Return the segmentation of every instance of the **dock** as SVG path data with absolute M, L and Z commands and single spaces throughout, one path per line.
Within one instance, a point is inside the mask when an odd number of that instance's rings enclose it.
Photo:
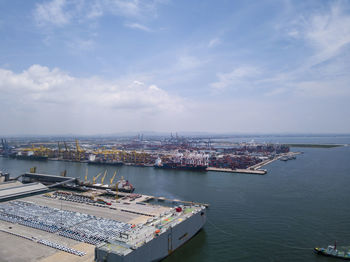
M 208 166 L 207 171 L 223 172 L 234 173 L 251 174 L 260 175 L 264 175 L 268 172 L 267 171 L 266 169 L 261 169 L 262 167 L 271 163 L 283 157 L 288 157 L 295 156 L 299 154 L 301 154 L 301 152 L 290 152 L 288 153 L 280 154 L 276 156 L 272 159 L 268 159 L 261 162 L 255 165 L 251 166 L 246 169 L 237 169 L 223 168 L 209 167 Z

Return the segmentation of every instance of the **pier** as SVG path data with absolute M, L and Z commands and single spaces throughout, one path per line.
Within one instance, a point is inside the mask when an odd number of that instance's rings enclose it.
M 259 169 L 260 170 L 252 169 L 234 169 L 224 168 L 208 167 L 207 170 L 208 171 L 222 172 L 235 173 L 252 174 L 259 175 L 263 175 L 267 173 L 267 172 L 268 171 Z
M 261 162 L 246 169 L 237 169 L 223 168 L 209 167 L 208 166 L 207 171 L 223 172 L 234 173 L 251 174 L 260 175 L 264 175 L 268 172 L 267 171 L 266 169 L 261 169 L 262 167 L 271 163 L 283 157 L 290 157 L 295 156 L 299 154 L 301 154 L 301 152 L 290 152 L 288 153 L 280 154 L 276 156 L 272 159 L 268 159 Z

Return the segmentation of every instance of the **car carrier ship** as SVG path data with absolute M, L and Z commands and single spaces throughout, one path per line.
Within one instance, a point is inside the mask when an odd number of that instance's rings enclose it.
M 1 261 L 64 261 L 113 262 L 158 261 L 166 257 L 193 237 L 202 229 L 206 221 L 206 205 L 202 204 L 177 200 L 167 200 L 172 206 L 159 205 L 156 201 L 156 196 L 122 193 L 118 192 L 106 194 L 106 190 L 92 188 L 87 191 L 81 192 L 61 189 L 56 187 L 63 184 L 80 186 L 76 178 L 54 176 L 50 179 L 53 184 L 46 186 L 39 182 L 34 182 L 23 184 L 16 180 L 0 183 L 1 192 L 0 197 L 0 239 L 7 239 L 0 242 L 0 253 Z M 50 175 L 43 174 L 47 180 Z

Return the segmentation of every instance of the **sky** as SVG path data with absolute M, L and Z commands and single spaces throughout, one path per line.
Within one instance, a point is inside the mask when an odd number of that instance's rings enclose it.
M 258 0 L 217 0 L 56 0 L 40 1 L 0 0 L 0 135 L 56 135 L 75 134 L 86 135 L 149 131 L 166 132 L 258 133 L 350 133 L 350 0 Z

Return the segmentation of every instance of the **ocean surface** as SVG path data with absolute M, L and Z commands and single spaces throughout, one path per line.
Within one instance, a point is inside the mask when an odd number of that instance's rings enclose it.
M 118 167 L 118 177 L 123 176 L 136 187 L 136 192 L 185 200 L 191 200 L 210 204 L 207 214 L 207 222 L 204 228 L 186 244 L 163 261 L 169 262 L 178 261 L 267 261 L 271 262 L 276 261 L 334 261 L 334 259 L 314 255 L 312 249 L 316 246 L 326 246 L 337 240 L 338 246 L 350 246 L 350 146 L 333 148 L 292 148 L 292 151 L 303 151 L 305 154 L 298 155 L 296 160 L 286 161 L 276 161 L 266 166 L 268 172 L 265 176 L 210 172 L 202 173 L 166 170 L 128 166 Z M 30 167 L 36 166 L 39 173 L 57 174 L 67 169 L 67 176 L 84 177 L 87 164 L 55 161 L 39 162 L 0 158 L 0 170 L 9 172 L 13 177 L 28 171 Z M 350 137 L 304 137 L 300 138 L 292 137 L 260 137 L 253 140 L 259 142 L 350 144 Z M 103 167 L 89 166 L 89 178 L 106 169 Z M 107 167 L 109 178 L 117 168 Z M 252 140 L 251 136 L 244 141 Z

